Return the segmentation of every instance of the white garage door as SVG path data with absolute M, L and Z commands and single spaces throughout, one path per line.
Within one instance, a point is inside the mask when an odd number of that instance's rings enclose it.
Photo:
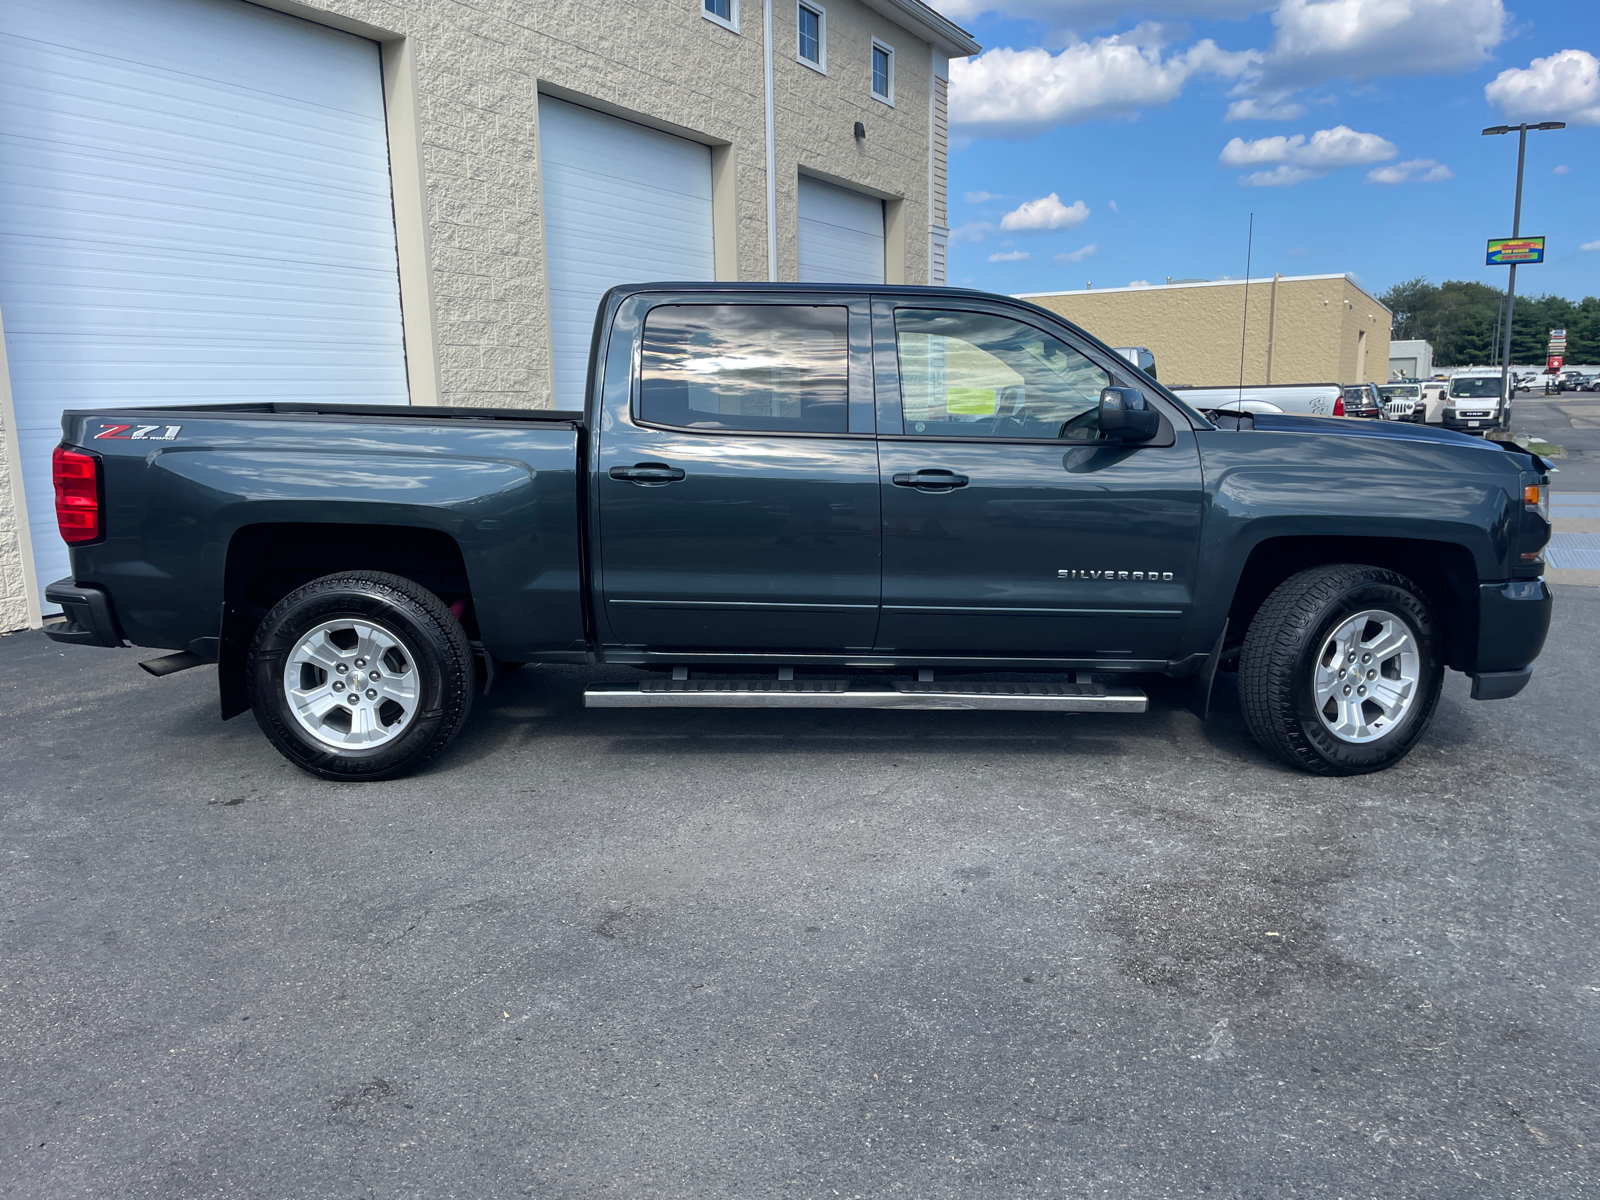
M 799 279 L 803 282 L 834 282 L 880 284 L 885 283 L 884 232 L 884 212 L 882 200 L 801 175 L 799 182 Z
M 558 408 L 583 409 L 588 355 L 598 301 L 614 285 L 658 281 L 693 281 L 714 279 L 710 153 L 709 147 L 544 95 L 538 105 L 546 254 L 553 342 L 555 395 Z
M 7 0 L 0 7 L 0 317 L 5 327 L 35 559 L 41 586 L 68 574 L 66 553 L 56 531 L 49 463 L 63 408 L 252 401 L 408 402 L 379 52 L 375 43 L 235 0 Z

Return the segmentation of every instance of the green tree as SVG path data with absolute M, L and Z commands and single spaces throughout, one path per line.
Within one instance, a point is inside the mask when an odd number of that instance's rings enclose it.
M 1399 339 L 1423 338 L 1433 344 L 1435 364 L 1441 367 L 1486 365 L 1498 357 L 1495 326 L 1505 296 L 1502 290 L 1471 281 L 1447 281 L 1437 286 L 1420 277 L 1397 284 L 1378 297 L 1393 313 L 1392 337 Z M 1552 295 L 1517 297 L 1513 319 L 1512 363 L 1538 362 L 1544 358 L 1550 328 L 1566 328 L 1569 340 L 1568 361 L 1590 363 L 1600 362 L 1600 298 L 1588 297 L 1578 302 Z

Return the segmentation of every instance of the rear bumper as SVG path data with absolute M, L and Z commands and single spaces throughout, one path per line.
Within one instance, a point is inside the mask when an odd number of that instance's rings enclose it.
M 1478 641 L 1472 693 L 1474 699 L 1497 699 L 1510 697 L 1521 691 L 1531 677 L 1532 664 L 1542 650 L 1550 625 L 1553 601 L 1551 591 L 1542 579 L 1480 584 Z
M 110 597 L 103 589 L 91 586 L 79 586 L 71 578 L 59 580 L 47 586 L 45 596 L 47 603 L 61 605 L 66 621 L 45 626 L 44 633 L 53 640 L 70 644 L 121 647 L 123 642 Z

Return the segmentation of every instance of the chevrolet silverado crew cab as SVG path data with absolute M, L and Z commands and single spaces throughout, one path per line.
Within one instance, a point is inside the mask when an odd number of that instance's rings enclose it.
M 1469 674 L 1475 699 L 1509 698 L 1525 686 L 1551 620 L 1541 552 L 1550 535 L 1547 462 L 1511 445 L 1400 423 L 1235 412 L 1208 418 L 1081 329 L 1024 302 L 958 289 L 761 284 L 655 284 L 614 288 L 598 309 L 583 412 L 262 404 L 67 412 L 55 463 L 59 521 L 74 573 L 46 590 L 66 619 L 47 630 L 59 642 L 176 650 L 144 665 L 154 674 L 215 662 L 224 719 L 248 710 L 289 760 L 327 779 L 383 779 L 417 769 L 460 731 L 476 692 L 512 663 L 627 664 L 640 678 L 587 691 L 588 707 L 819 707 L 1143 712 L 1142 675 L 1183 678 L 1203 719 L 1217 669 L 1237 670 L 1246 722 L 1267 752 L 1310 772 L 1354 775 L 1401 759 L 1430 725 L 1446 668 Z

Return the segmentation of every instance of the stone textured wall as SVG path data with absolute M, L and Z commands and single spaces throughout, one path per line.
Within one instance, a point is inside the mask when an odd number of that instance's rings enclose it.
M 827 4 L 827 77 L 797 61 L 797 5 L 775 0 L 773 15 L 779 278 L 793 280 L 798 272 L 798 178 L 803 172 L 904 202 L 905 281 L 909 283 L 928 283 L 928 182 L 930 167 L 929 121 L 932 80 L 931 46 L 873 11 L 851 2 Z M 879 101 L 871 92 L 871 50 L 873 37 L 894 50 L 894 106 Z M 863 123 L 867 137 L 858 141 L 853 135 L 856 122 Z M 757 233 L 764 238 L 764 219 Z
M 415 57 L 442 383 L 442 404 L 550 407 L 550 332 L 546 305 L 537 124 L 538 90 L 688 130 L 733 147 L 738 279 L 767 278 L 764 73 L 761 4 L 744 0 L 738 34 L 702 17 L 701 0 L 623 0 L 603 7 L 567 0 L 305 0 L 276 7 L 334 14 L 409 38 Z M 827 4 L 827 76 L 797 63 L 795 5 L 777 0 L 773 13 L 780 279 L 797 277 L 797 176 L 804 170 L 907 202 L 907 281 L 927 279 L 927 226 L 929 45 L 853 0 Z M 870 39 L 875 35 L 896 49 L 896 108 L 874 100 L 870 88 Z M 852 137 L 858 119 L 868 127 L 864 143 Z
M 10 471 L 0 470 L 0 631 L 11 631 L 28 627 L 29 613 L 25 590 L 23 557 L 19 533 L 20 523 L 26 519 L 20 497 L 14 490 Z M 0 427 L 0 465 L 8 461 L 12 430 Z
M 1275 297 L 1271 280 L 1251 282 L 1246 326 L 1244 284 L 1220 286 L 1166 286 L 1030 296 L 1031 301 L 1062 315 L 1113 346 L 1144 345 L 1155 355 L 1160 379 L 1170 384 L 1221 386 L 1239 382 L 1242 350 L 1245 383 L 1356 383 L 1358 332 L 1367 331 L 1365 381 L 1385 382 L 1391 317 L 1389 311 L 1343 276 L 1278 280 Z

